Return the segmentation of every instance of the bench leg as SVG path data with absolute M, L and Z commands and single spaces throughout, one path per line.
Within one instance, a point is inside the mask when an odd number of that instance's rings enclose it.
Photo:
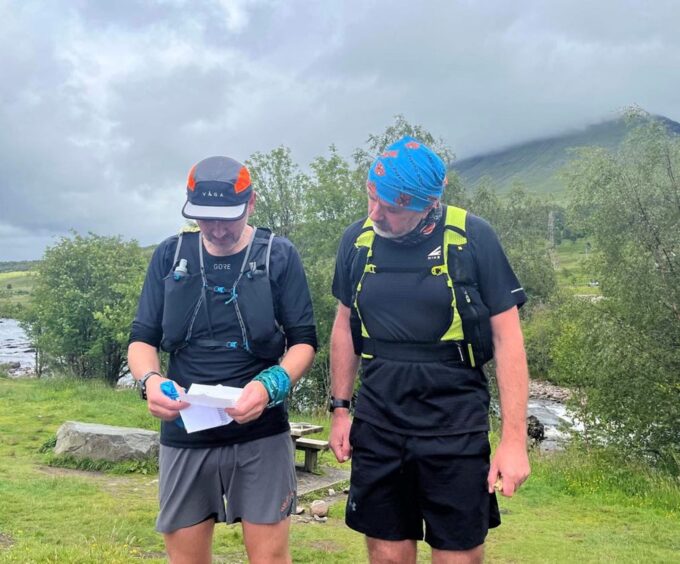
M 311 473 L 316 470 L 317 464 L 317 457 L 318 453 L 314 450 L 306 450 L 305 455 L 304 470 Z

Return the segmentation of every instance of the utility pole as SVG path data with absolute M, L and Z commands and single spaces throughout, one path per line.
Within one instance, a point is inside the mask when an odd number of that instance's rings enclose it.
M 551 209 L 548 216 L 548 230 L 549 252 L 553 269 L 556 270 L 559 268 L 559 263 L 556 251 L 555 244 L 555 212 Z

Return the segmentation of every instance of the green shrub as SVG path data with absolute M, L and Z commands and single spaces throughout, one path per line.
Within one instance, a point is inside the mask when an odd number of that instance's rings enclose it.
M 41 358 L 39 373 L 44 361 L 62 367 L 80 377 L 89 378 L 98 377 L 113 385 L 124 370 L 128 334 L 141 287 L 147 262 L 137 242 L 122 242 L 118 237 L 103 237 L 92 234 L 82 236 L 74 233 L 71 237 L 64 237 L 54 246 L 47 249 L 37 270 L 32 307 L 27 322 L 28 332 Z

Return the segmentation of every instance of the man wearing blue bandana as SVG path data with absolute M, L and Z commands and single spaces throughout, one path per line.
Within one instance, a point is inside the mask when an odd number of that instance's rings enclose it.
M 416 541 L 424 538 L 432 547 L 432 562 L 481 562 L 487 530 L 501 524 L 495 491 L 511 497 L 530 473 L 526 447 L 526 414 L 528 390 L 528 373 L 518 310 L 527 299 L 492 228 L 482 219 L 456 207 L 443 205 L 441 200 L 446 181 L 446 166 L 436 153 L 418 141 L 407 136 L 388 147 L 371 165 L 367 182 L 368 216 L 350 226 L 344 233 L 337 256 L 332 292 L 339 302 L 331 338 L 331 423 L 330 446 L 340 463 L 352 459 L 352 476 L 346 511 L 346 524 L 366 535 L 370 561 L 416 563 Z M 482 365 L 494 359 L 501 402 L 502 438 L 491 462 L 488 435 L 489 392 Z M 352 421 L 349 413 L 356 373 L 361 366 L 361 381 Z

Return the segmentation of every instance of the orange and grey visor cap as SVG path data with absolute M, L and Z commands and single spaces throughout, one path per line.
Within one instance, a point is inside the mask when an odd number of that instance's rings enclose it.
M 241 219 L 246 213 L 248 202 L 252 193 L 252 187 L 249 171 L 243 164 L 229 157 L 215 156 L 202 160 L 192 167 L 188 177 L 187 186 L 187 200 L 182 210 L 182 215 L 188 219 L 211 220 L 234 220 Z

